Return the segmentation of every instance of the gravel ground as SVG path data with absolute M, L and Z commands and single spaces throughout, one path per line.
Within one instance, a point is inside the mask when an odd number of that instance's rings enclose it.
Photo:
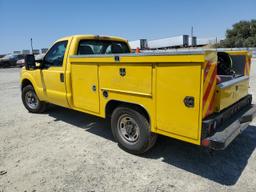
M 46 114 L 32 114 L 27 112 L 21 102 L 19 84 L 19 69 L 0 69 L 0 76 L 0 192 L 6 192 L 25 191 L 29 192 L 42 191 L 148 191 L 234 191 L 255 191 L 256 185 L 256 154 L 255 150 L 256 144 L 256 121 L 244 132 L 224 151 L 216 152 L 211 155 L 205 150 L 191 144 L 164 137 L 160 137 L 155 147 L 148 153 L 141 157 L 129 154 L 120 149 L 114 141 L 110 131 L 104 120 L 78 112 L 58 107 L 52 107 Z M 256 62 L 254 62 L 252 69 L 251 91 L 256 99 Z

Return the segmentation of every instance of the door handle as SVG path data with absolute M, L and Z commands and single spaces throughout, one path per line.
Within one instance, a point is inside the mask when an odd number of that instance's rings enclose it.
M 60 82 L 64 82 L 64 73 L 60 73 Z

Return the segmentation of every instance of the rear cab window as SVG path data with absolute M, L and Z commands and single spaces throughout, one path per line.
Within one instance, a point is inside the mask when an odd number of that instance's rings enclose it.
M 103 40 L 81 40 L 79 43 L 77 54 L 78 55 L 82 55 L 101 54 L 119 54 L 130 53 L 130 51 L 128 45 L 124 42 L 115 41 Z

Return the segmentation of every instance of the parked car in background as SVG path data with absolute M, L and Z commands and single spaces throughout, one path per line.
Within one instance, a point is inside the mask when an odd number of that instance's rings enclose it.
M 18 60 L 16 63 L 17 66 L 19 67 L 23 67 L 25 63 L 24 57 L 23 59 Z M 41 54 L 35 55 L 35 60 L 38 61 L 43 59 L 45 55 L 45 53 Z
M 22 54 L 10 54 L 6 55 L 4 57 L 0 58 L 0 68 L 12 67 L 17 65 L 17 61 L 23 59 L 24 59 L 24 55 Z
M 4 54 L 0 54 L 0 58 L 4 57 L 6 55 Z
M 18 67 L 23 67 L 25 64 L 25 60 L 23 59 L 21 59 L 17 61 L 16 64 Z

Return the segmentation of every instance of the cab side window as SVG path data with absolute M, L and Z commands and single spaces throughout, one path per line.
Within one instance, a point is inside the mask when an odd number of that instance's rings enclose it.
M 51 47 L 51 48 L 44 58 L 44 65 L 48 67 L 53 66 L 59 66 L 61 67 L 63 63 L 64 56 L 65 54 L 66 48 L 68 41 L 60 41 L 62 42 L 58 42 Z

